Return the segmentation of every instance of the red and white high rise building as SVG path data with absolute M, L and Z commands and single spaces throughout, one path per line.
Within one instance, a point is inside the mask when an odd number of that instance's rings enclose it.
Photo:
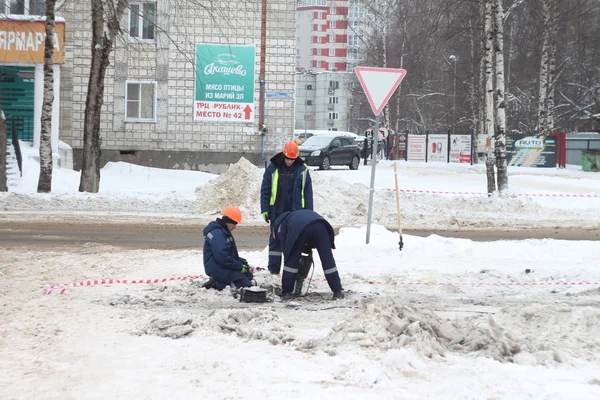
M 297 70 L 330 71 L 352 71 L 361 56 L 359 35 L 363 28 L 364 14 L 364 7 L 361 0 L 299 0 L 297 8 Z

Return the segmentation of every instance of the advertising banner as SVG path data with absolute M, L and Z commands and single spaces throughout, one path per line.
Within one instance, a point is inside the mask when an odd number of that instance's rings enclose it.
M 556 168 L 556 141 L 555 137 L 540 135 L 512 135 L 506 139 L 507 157 L 508 165 L 513 166 Z
M 409 134 L 408 138 L 407 161 L 426 162 L 426 140 L 427 136 L 423 135 Z
M 230 45 L 196 44 L 196 69 L 194 103 L 194 120 L 230 122 L 239 122 L 243 123 L 254 122 L 255 108 L 254 102 L 255 82 L 255 45 Z
M 427 158 L 427 162 L 448 162 L 448 134 L 428 134 Z
M 471 158 L 472 142 L 471 135 L 464 135 L 456 134 L 454 135 L 450 135 L 450 162 L 457 163 L 471 163 Z
M 46 34 L 44 21 L 6 20 L 0 20 L 0 62 L 17 63 L 33 63 L 44 64 L 44 51 Z M 64 49 L 65 27 L 64 22 L 55 22 L 54 47 L 54 62 L 58 64 L 64 63 Z

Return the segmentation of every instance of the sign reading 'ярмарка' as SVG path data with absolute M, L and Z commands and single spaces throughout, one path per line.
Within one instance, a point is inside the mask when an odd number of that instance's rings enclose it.
M 13 63 L 36 63 L 40 64 L 44 63 L 45 26 L 45 22 L 41 21 L 0 20 L 0 62 Z M 64 61 L 64 22 L 55 22 L 54 47 L 54 62 L 62 64 Z
M 230 45 L 196 44 L 196 68 L 194 106 L 194 119 L 208 121 L 237 122 L 247 123 L 254 122 L 255 107 L 254 102 L 255 80 L 255 45 Z

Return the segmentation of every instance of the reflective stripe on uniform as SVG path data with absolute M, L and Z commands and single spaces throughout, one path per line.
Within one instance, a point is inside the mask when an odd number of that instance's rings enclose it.
M 269 201 L 269 205 L 271 206 L 275 205 L 276 200 L 277 196 L 278 186 L 279 170 L 276 168 L 272 175 L 271 196 Z M 308 172 L 308 168 L 303 164 L 302 176 L 301 195 L 301 208 L 303 209 L 306 207 L 305 202 L 305 194 L 304 194 L 307 176 Z
M 303 165 L 304 168 L 302 172 L 302 177 L 301 196 L 301 207 L 302 209 L 306 208 L 305 205 L 305 199 L 304 192 L 306 180 L 307 172 L 308 174 L 308 168 L 305 166 L 307 165 Z
M 337 272 L 337 267 L 335 267 L 330 269 L 324 270 L 324 273 L 325 275 Z
M 271 197 L 269 202 L 270 206 L 274 205 L 276 201 L 278 185 L 278 175 L 279 177 L 278 169 L 275 169 L 275 170 L 272 175 L 272 176 Z
M 292 268 L 285 266 L 283 268 L 284 273 L 285 272 L 294 273 L 298 273 L 299 268 Z
M 213 236 L 212 232 L 209 232 L 206 236 L 205 238 L 207 238 L 211 240 L 212 240 L 214 236 Z
M 281 257 L 282 256 L 282 252 L 280 250 L 279 252 L 275 251 L 269 251 L 268 255 L 271 256 L 277 256 Z

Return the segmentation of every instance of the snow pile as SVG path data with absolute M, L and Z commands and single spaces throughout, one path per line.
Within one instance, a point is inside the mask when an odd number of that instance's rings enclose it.
M 432 194 L 401 193 L 399 201 L 401 205 L 402 223 L 413 228 L 486 228 L 490 226 L 490 216 L 493 216 L 494 226 L 516 227 L 516 221 L 520 221 L 523 225 L 541 224 L 537 217 L 544 211 L 530 199 L 526 198 L 455 196 Z M 228 170 L 217 178 L 196 188 L 196 211 L 203 215 L 219 215 L 223 208 L 230 204 L 240 207 L 246 221 L 260 219 L 260 191 L 264 170 L 242 158 L 236 163 L 231 165 Z M 363 226 L 367 219 L 369 200 L 369 187 L 361 183 L 352 183 L 335 176 L 328 176 L 329 171 L 312 170 L 311 175 L 313 186 L 314 209 L 336 226 Z M 389 227 L 397 227 L 396 198 L 394 190 L 375 190 L 373 198 L 373 207 L 372 222 Z M 568 220 L 570 212 L 559 217 Z M 525 220 L 522 215 L 527 215 L 530 219 Z
M 274 345 L 289 343 L 295 341 L 294 337 L 290 334 L 291 326 L 285 324 L 280 321 L 277 313 L 272 309 L 254 308 L 250 308 L 233 310 L 229 309 L 219 310 L 212 310 L 202 322 L 202 326 L 217 330 L 222 333 L 233 334 L 243 339 L 252 340 L 265 340 Z
M 489 357 L 501 362 L 511 362 L 529 365 L 552 365 L 574 358 L 594 361 L 600 342 L 592 332 L 600 330 L 600 311 L 591 307 L 574 308 L 545 306 L 537 304 L 525 308 L 505 309 L 495 317 L 481 316 L 464 319 L 443 320 L 432 310 L 420 309 L 393 298 L 361 299 L 359 310 L 350 318 L 335 326 L 325 339 L 311 339 L 298 344 L 298 348 L 303 350 L 320 349 L 331 355 L 335 355 L 347 346 L 356 346 L 364 348 L 377 348 L 384 351 L 408 347 L 428 359 L 438 359 L 454 352 L 481 357 Z
M 260 186 L 262 181 L 263 171 L 242 157 L 237 163 L 231 165 L 226 172 L 222 174 L 210 182 L 196 188 L 196 209 L 198 213 L 210 215 L 219 215 L 226 206 L 233 205 L 239 207 L 245 220 L 258 219 L 260 215 Z

